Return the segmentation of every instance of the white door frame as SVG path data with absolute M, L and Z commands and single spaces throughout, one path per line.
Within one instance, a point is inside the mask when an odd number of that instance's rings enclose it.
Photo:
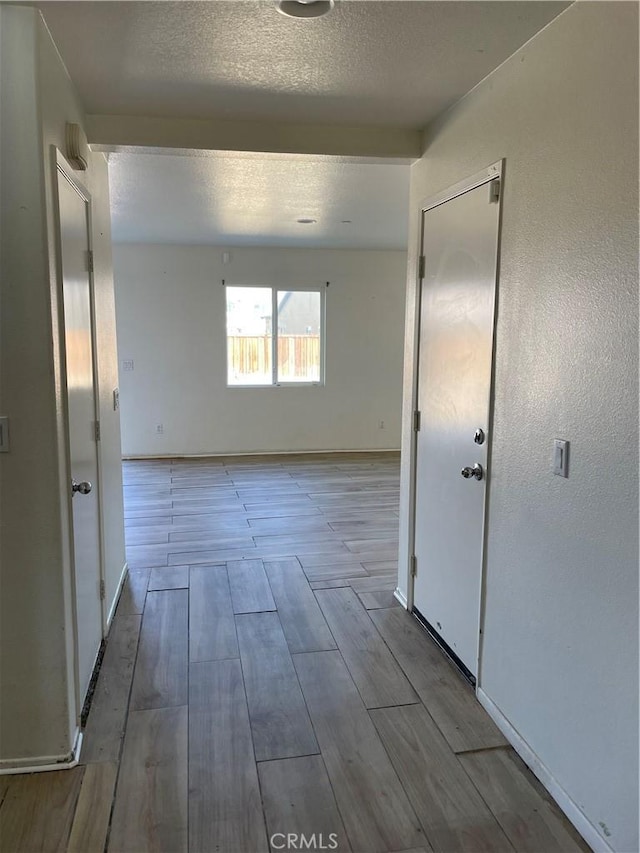
M 423 241 L 424 217 L 428 211 L 497 178 L 503 183 L 505 161 L 502 159 L 442 191 L 423 200 L 419 208 L 417 244 L 419 248 L 415 262 L 415 292 L 411 392 L 411 411 L 412 415 L 409 468 L 408 540 L 409 546 L 407 573 L 407 610 L 412 613 L 414 604 L 414 577 L 412 573 L 415 551 L 416 506 L 417 433 L 413 420 L 413 413 L 418 410 L 421 301 L 423 276 L 420 262 L 424 250 Z M 484 623 L 485 583 L 486 568 L 485 564 L 492 448 L 493 444 L 493 418 L 495 375 L 495 348 L 498 305 L 499 267 L 502 215 L 502 205 L 500 201 L 497 242 L 496 247 L 496 293 L 494 305 L 491 379 L 490 383 L 488 417 L 487 465 L 488 475 L 485 488 L 481 569 L 479 628 L 476 674 L 476 692 L 481 683 L 481 652 Z M 502 185 L 499 193 L 502 200 Z
M 70 435 L 68 419 L 68 403 L 66 381 L 67 376 L 64 310 L 60 310 L 58 320 L 61 374 L 61 394 L 63 405 L 64 433 L 63 437 L 64 457 L 60 469 L 64 472 L 67 500 L 67 513 L 68 525 L 65 531 L 68 537 L 69 566 L 71 597 L 74 659 L 73 664 L 76 703 L 75 716 L 79 720 L 86 696 L 81 695 L 78 655 L 78 619 L 76 605 L 73 511 L 70 485 L 72 477 Z M 52 146 L 52 164 L 53 194 L 56 229 L 56 255 L 57 295 L 59 306 L 63 305 L 63 282 L 62 243 L 58 185 L 59 175 L 66 180 L 86 203 L 87 217 L 87 246 L 93 257 L 92 211 L 91 194 L 60 150 Z M 99 380 L 97 356 L 94 279 L 93 265 L 89 264 L 89 282 L 95 421 L 99 425 Z M 99 440 L 96 445 L 97 481 L 95 488 L 98 506 L 99 576 L 103 590 L 105 583 L 104 532 L 102 477 L 102 463 Z M 101 597 L 101 634 L 104 640 L 107 629 L 106 599 Z

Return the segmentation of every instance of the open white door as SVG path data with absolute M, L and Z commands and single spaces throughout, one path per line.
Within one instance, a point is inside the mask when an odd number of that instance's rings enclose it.
M 416 568 L 413 603 L 418 615 L 474 683 L 478 661 L 485 502 L 487 469 L 499 215 L 499 183 L 496 176 L 423 210 L 423 237 L 424 273 L 421 284 L 418 384 L 419 429 L 417 433 L 415 485 L 415 544 Z
M 103 628 L 101 590 L 100 527 L 98 481 L 96 392 L 94 373 L 92 303 L 89 225 L 89 198 L 75 180 L 62 166 L 57 169 L 64 320 L 64 333 L 71 479 L 68 486 L 72 494 L 73 550 L 76 634 L 77 697 L 80 709 L 85 698 L 102 639 Z

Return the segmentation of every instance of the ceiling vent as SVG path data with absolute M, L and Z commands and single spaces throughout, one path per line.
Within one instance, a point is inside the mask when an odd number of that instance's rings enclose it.
M 334 6 L 335 0 L 277 0 L 276 5 L 277 10 L 282 14 L 294 18 L 304 18 L 302 19 L 317 18 L 326 15 Z

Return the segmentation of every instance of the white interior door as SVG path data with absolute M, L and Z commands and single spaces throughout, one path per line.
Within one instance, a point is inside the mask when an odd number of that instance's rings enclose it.
M 479 186 L 423 212 L 423 249 L 425 264 L 421 295 L 418 374 L 418 406 L 420 417 L 416 454 L 415 553 L 414 608 L 450 649 L 474 679 L 477 671 L 489 415 L 491 383 L 499 205 L 496 191 L 497 183 Z
M 102 638 L 102 619 L 99 509 L 97 481 L 98 471 L 96 436 L 96 396 L 94 376 L 91 285 L 89 263 L 88 201 L 59 167 L 58 172 L 58 189 L 60 218 L 67 391 L 71 473 L 73 545 L 78 686 L 78 698 L 81 705 L 85 697 Z

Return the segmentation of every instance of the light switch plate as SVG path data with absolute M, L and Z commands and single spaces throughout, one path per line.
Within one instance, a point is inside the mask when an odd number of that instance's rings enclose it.
M 565 440 L 555 439 L 554 444 L 553 473 L 564 478 L 568 478 L 569 474 L 568 470 L 569 456 L 569 442 Z
M 0 416 L 0 452 L 9 452 L 9 418 L 6 416 Z

